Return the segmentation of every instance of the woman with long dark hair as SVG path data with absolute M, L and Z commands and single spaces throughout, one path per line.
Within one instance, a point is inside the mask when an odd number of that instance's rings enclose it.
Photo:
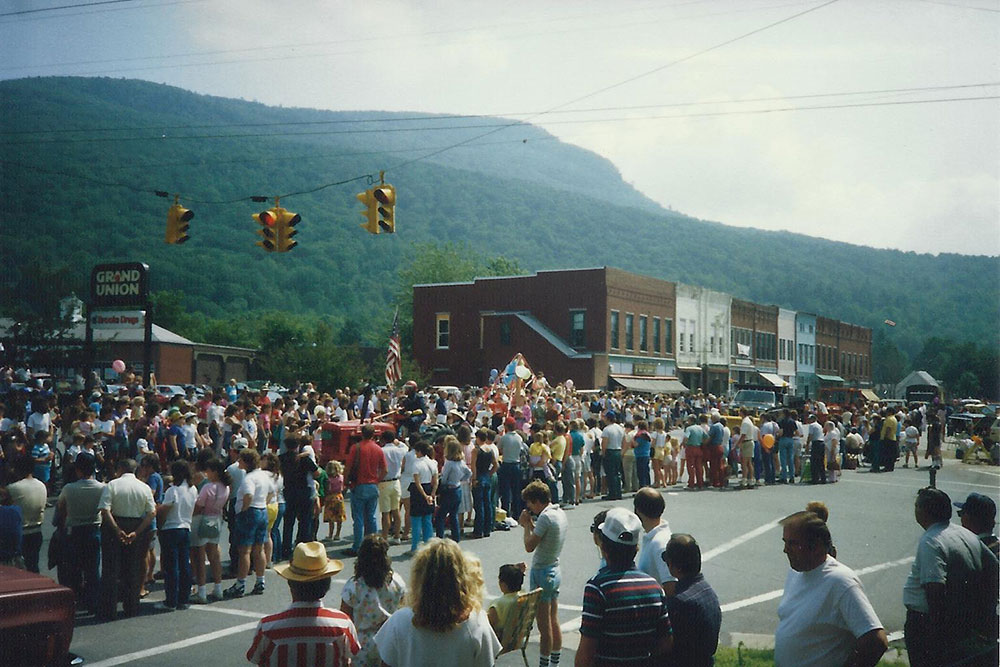
M 389 543 L 379 534 L 370 534 L 363 539 L 355 564 L 355 575 L 345 584 L 342 594 L 341 610 L 351 617 L 357 629 L 361 650 L 354 658 L 352 664 L 367 667 L 378 667 L 382 664 L 378 650 L 372 639 L 388 618 L 401 606 L 406 590 L 405 581 L 391 569 L 391 560 L 388 555 Z
M 197 490 L 189 485 L 190 469 L 188 462 L 183 460 L 176 460 L 171 465 L 172 485 L 164 494 L 163 501 L 157 508 L 157 513 L 160 520 L 159 535 L 161 554 L 161 567 L 164 573 L 165 601 L 156 605 L 157 610 L 166 611 L 186 608 L 191 590 L 192 578 L 189 556 L 190 531 L 194 508 L 197 498 Z

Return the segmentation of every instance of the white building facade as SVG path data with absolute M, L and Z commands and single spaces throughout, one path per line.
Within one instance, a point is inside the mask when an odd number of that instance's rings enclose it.
M 787 385 L 789 394 L 794 394 L 796 382 L 796 312 L 785 308 L 779 308 L 778 319 L 778 350 L 777 373 Z
M 678 283 L 676 289 L 677 345 L 677 370 L 679 379 L 693 391 L 701 390 L 718 396 L 726 394 L 729 389 L 729 373 L 728 366 L 730 354 L 731 295 L 700 287 Z

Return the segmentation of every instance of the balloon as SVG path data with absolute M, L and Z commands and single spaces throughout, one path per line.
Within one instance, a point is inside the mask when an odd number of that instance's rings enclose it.
M 491 381 L 495 381 L 499 374 L 499 370 L 495 368 L 490 370 L 490 379 Z
M 762 439 L 762 446 L 766 451 L 770 451 L 773 447 L 775 440 L 773 434 L 765 434 Z
M 115 372 L 120 374 L 124 372 L 126 368 L 125 362 L 119 359 L 117 359 L 112 362 L 112 368 Z
M 565 385 L 568 390 L 572 390 L 574 386 L 574 383 L 572 379 L 568 379 L 565 381 Z
M 526 366 L 518 365 L 515 369 L 515 373 L 517 377 L 523 380 L 527 379 L 531 376 L 531 372 Z

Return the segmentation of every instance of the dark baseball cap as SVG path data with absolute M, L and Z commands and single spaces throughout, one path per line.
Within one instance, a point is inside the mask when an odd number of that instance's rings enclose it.
M 960 514 L 964 512 L 969 514 L 983 521 L 991 524 L 995 522 L 996 512 L 996 506 L 993 500 L 985 495 L 974 492 L 969 494 L 965 502 L 954 502 L 953 504 L 960 510 Z

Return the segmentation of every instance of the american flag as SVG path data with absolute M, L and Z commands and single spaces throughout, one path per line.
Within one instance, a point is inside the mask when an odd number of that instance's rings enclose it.
M 387 352 L 385 371 L 385 377 L 387 385 L 393 385 L 401 379 L 402 372 L 401 365 L 401 352 L 399 331 L 398 324 L 398 309 L 397 307 L 394 317 L 392 329 Z

